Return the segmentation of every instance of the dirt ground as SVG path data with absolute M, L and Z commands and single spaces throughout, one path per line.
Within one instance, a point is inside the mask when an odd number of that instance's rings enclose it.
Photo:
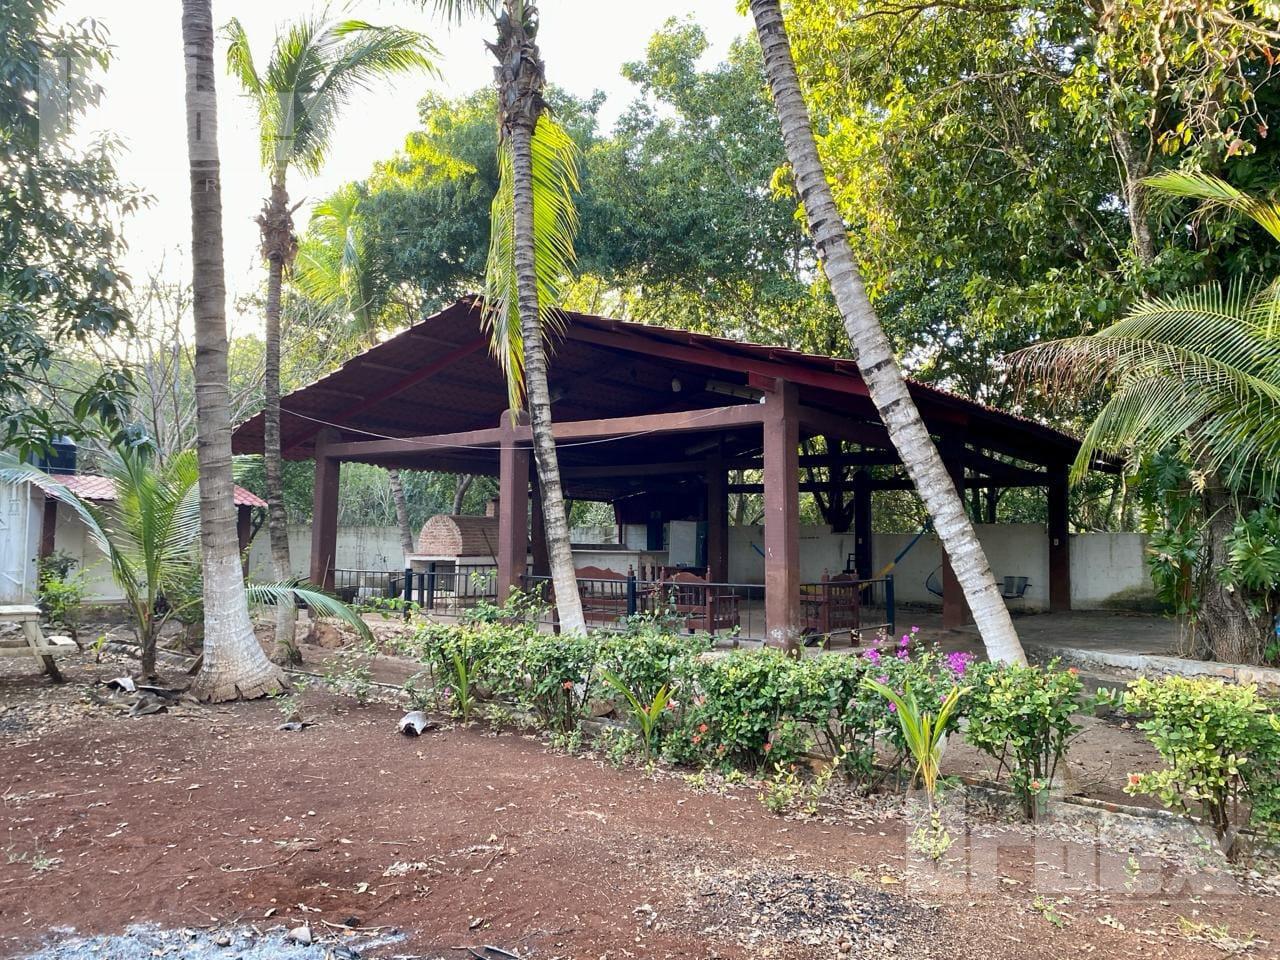
M 704 784 L 675 772 L 614 769 L 593 755 L 567 755 L 524 733 L 446 726 L 413 740 L 395 732 L 401 709 L 391 702 L 360 707 L 315 687 L 307 693 L 307 716 L 316 723 L 299 733 L 281 732 L 279 706 L 269 701 L 212 708 L 187 705 L 131 720 L 126 711 L 133 698 L 111 695 L 97 683 L 121 672 L 122 663 L 64 660 L 68 684 L 53 688 L 23 659 L 0 665 L 0 957 L 90 957 L 247 957 L 580 958 L 915 957 L 998 958 L 1280 956 L 1280 907 L 1272 877 L 1225 870 L 1211 854 L 1166 835 L 1049 823 L 1031 829 L 960 808 L 947 814 L 956 841 L 939 866 L 907 850 L 909 824 L 897 799 L 831 796 L 815 818 L 786 819 L 766 812 L 753 785 Z M 284 947 L 281 932 L 306 924 L 319 945 L 310 952 Z M 74 935 L 124 934 L 125 938 L 79 942 Z

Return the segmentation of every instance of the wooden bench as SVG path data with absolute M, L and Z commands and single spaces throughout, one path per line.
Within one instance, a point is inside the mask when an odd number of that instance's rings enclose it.
M 71 638 L 59 636 L 44 637 L 40 627 L 40 609 L 32 605 L 0 605 L 0 622 L 20 624 L 24 637 L 23 641 L 15 642 L 7 640 L 0 641 L 0 656 L 31 656 L 43 662 L 44 670 L 55 683 L 63 681 L 54 659 L 56 655 L 77 649 Z

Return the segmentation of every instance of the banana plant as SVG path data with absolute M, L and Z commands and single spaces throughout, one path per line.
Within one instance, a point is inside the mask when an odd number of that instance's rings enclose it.
M 122 591 L 141 653 L 141 672 L 144 677 L 154 677 L 157 640 L 165 624 L 187 606 L 200 603 L 199 592 L 189 588 L 200 576 L 199 470 L 195 451 L 183 451 L 164 463 L 156 463 L 146 447 L 109 452 L 103 459 L 103 471 L 115 485 L 115 500 L 101 504 L 82 499 L 54 477 L 0 450 L 0 482 L 33 486 L 72 510 L 84 525 L 88 539 L 108 561 L 114 582 Z M 306 606 L 316 615 L 341 619 L 367 639 L 372 638 L 367 626 L 349 606 L 294 579 L 247 585 L 249 603 L 267 606 Z

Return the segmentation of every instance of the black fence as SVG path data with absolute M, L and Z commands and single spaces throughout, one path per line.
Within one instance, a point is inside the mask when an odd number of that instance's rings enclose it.
M 424 570 L 407 569 L 394 577 L 393 582 L 397 588 L 397 595 L 416 604 L 424 613 L 459 614 L 483 602 L 494 603 L 497 599 L 497 567 L 493 564 L 460 564 L 450 561 L 428 561 Z

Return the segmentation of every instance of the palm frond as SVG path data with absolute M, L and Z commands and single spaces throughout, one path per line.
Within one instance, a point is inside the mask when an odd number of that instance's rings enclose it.
M 399 27 L 379 27 L 360 20 L 326 22 L 321 15 L 295 20 L 277 39 L 264 71 L 255 69 L 246 33 L 239 21 L 231 20 L 225 32 L 230 41 L 227 67 L 254 102 L 258 112 L 261 160 L 274 179 L 283 179 L 291 166 L 313 173 L 318 171 L 331 144 L 338 112 L 355 90 L 366 88 L 377 78 L 416 69 L 433 70 L 434 47 L 424 35 Z
M 1226 209 L 1248 217 L 1262 227 L 1276 240 L 1280 240 L 1280 206 L 1273 200 L 1257 198 L 1238 189 L 1221 178 L 1203 172 L 1168 170 L 1146 178 L 1143 183 L 1169 196 L 1198 199 L 1206 210 Z
M 496 13 L 496 3 L 492 0 L 419 0 L 419 5 L 432 9 L 449 23 L 460 23 L 468 18 L 483 15 L 492 15 Z
M 579 155 L 576 143 L 559 124 L 544 114 L 538 119 L 532 139 L 532 179 L 534 218 L 534 259 L 541 335 L 549 339 L 563 333 L 564 317 L 559 307 L 563 293 L 571 281 L 576 260 L 574 246 L 579 220 L 574 198 L 580 189 L 578 170 Z M 521 409 L 524 402 L 524 346 L 519 311 L 514 241 L 514 169 L 508 144 L 499 147 L 499 188 L 491 206 L 491 234 L 484 290 L 484 322 L 489 333 L 491 350 L 508 381 L 510 409 Z
M 339 600 L 316 589 L 301 586 L 301 581 L 296 579 L 266 583 L 251 583 L 246 585 L 249 602 L 260 605 L 285 605 L 295 607 L 304 605 L 319 616 L 341 620 L 355 629 L 364 640 L 372 640 L 373 636 L 368 626 L 351 607 Z

